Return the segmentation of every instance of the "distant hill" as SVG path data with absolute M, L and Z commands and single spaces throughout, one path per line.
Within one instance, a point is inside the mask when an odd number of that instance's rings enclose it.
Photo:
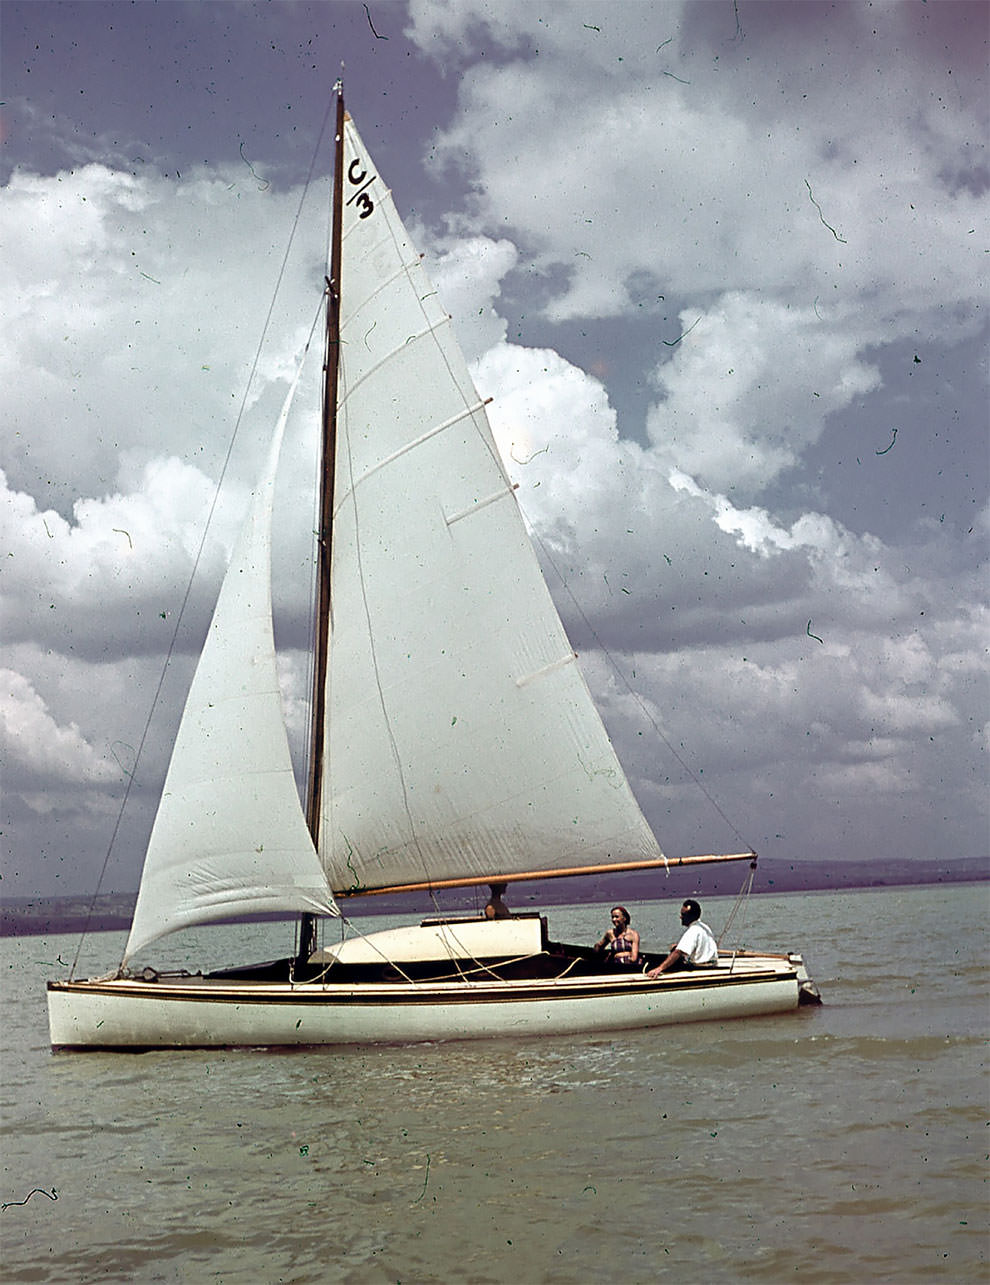
M 0 936 L 42 935 L 91 931 L 125 930 L 129 928 L 137 894 L 112 893 L 91 897 L 7 898 L 0 903 Z
M 628 903 L 676 898 L 735 895 L 747 874 L 745 862 L 646 873 L 634 872 L 610 876 L 572 877 L 511 885 L 506 900 L 517 909 L 577 903 Z M 782 893 L 908 885 L 990 881 L 990 857 L 896 862 L 861 861 L 784 863 L 761 859 L 754 884 L 754 893 Z M 8 898 L 0 902 L 0 936 L 38 935 L 125 930 L 129 927 L 136 897 L 135 893 L 109 893 L 95 897 Z M 407 913 L 411 915 L 433 913 L 436 909 L 426 896 L 414 895 L 344 899 L 344 907 L 349 919 L 368 914 Z M 485 892 L 466 889 L 445 892 L 442 907 L 453 912 L 473 909 L 483 903 Z

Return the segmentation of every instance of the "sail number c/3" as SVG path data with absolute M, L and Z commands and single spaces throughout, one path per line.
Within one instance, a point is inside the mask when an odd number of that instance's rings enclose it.
M 352 193 L 347 200 L 346 204 L 356 203 L 356 208 L 359 212 L 358 217 L 363 220 L 371 215 L 375 207 L 373 202 L 368 195 L 367 190 L 378 175 L 373 174 L 369 177 L 361 159 L 355 157 L 348 167 L 347 176 L 351 185 L 355 186 L 358 190 Z

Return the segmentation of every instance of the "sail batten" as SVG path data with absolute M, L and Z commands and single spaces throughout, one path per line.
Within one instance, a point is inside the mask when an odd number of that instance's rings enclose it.
M 497 502 L 511 497 L 514 489 L 510 486 L 504 486 L 489 495 L 479 499 L 459 512 L 446 516 L 445 520 L 448 527 L 478 512 L 484 508 Z
M 523 675 L 516 679 L 516 686 L 522 687 L 575 662 L 577 658 L 576 653 L 572 652 L 567 655 L 545 666 L 537 671 Z

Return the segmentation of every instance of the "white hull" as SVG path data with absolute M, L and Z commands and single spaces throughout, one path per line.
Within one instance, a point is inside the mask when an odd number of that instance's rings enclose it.
M 721 1020 L 783 1012 L 797 1008 L 805 969 L 797 956 L 749 956 L 743 961 L 722 960 L 718 968 L 649 978 L 611 975 L 555 980 L 327 985 L 319 983 L 237 983 L 194 977 L 51 982 L 48 990 L 51 1044 L 54 1049 L 124 1049 L 323 1045 L 382 1042 L 405 1042 L 598 1032 L 707 1020 Z

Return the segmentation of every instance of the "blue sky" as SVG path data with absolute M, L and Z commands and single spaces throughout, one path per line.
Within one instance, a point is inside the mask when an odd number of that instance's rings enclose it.
M 824 4 L 523 2 L 297 3 L 7 3 L 2 22 L 3 319 L 4 649 L 0 705 L 5 743 L 3 887 L 10 895 L 93 889 L 149 708 L 331 95 L 343 65 L 348 105 L 427 258 L 471 361 L 562 612 L 638 797 L 666 849 L 676 854 L 751 843 L 767 858 L 905 859 L 986 852 L 987 230 L 987 7 L 973 3 Z M 230 498 L 211 541 L 105 886 L 133 889 L 184 688 L 269 420 L 320 294 L 329 154 L 321 152 L 230 463 Z M 278 554 L 284 696 L 294 729 L 301 726 L 306 545 L 302 535 Z M 306 489 L 304 413 L 288 458 L 292 485 Z M 732 823 L 730 827 L 685 778 L 678 757 L 703 781 Z

